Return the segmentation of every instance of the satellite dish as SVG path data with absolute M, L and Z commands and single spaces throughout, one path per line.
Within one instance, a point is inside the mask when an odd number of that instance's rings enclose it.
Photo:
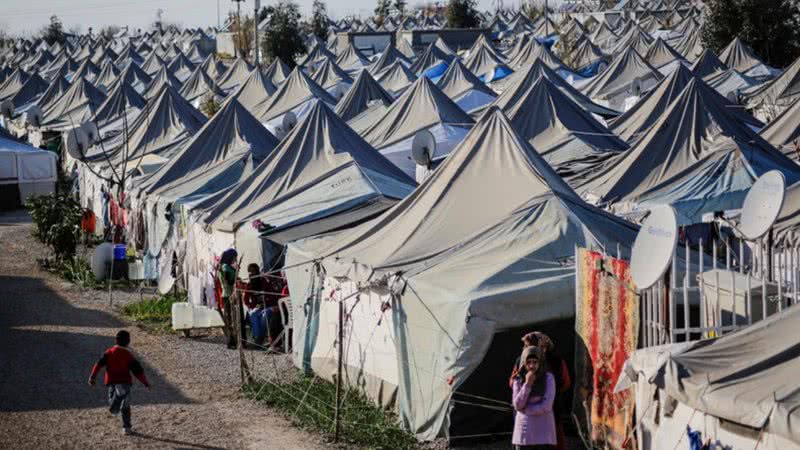
M 64 140 L 64 144 L 69 155 L 74 159 L 81 160 L 85 157 L 85 153 L 89 146 L 88 138 L 82 128 L 78 127 L 67 131 Z
M 776 220 L 784 202 L 785 192 L 785 177 L 780 171 L 772 170 L 759 177 L 750 189 L 744 201 L 741 214 L 740 233 L 748 240 L 757 240 L 767 233 Z
M 36 105 L 32 105 L 26 110 L 24 117 L 24 121 L 30 126 L 38 128 L 41 124 L 42 118 L 42 112 L 40 108 Z
M 738 103 L 738 97 L 735 91 L 730 91 L 726 96 L 727 100 L 732 103 L 734 104 Z
M 432 133 L 427 130 L 420 130 L 413 138 L 411 151 L 413 160 L 419 165 L 430 168 L 432 157 L 435 153 L 436 147 L 436 142 Z
M 13 114 L 14 108 L 14 106 L 11 100 L 6 100 L 1 103 L 0 104 L 0 115 L 7 118 L 11 118 Z
M 676 249 L 677 244 L 678 228 L 676 214 L 672 206 L 664 206 L 654 209 L 642 225 L 633 245 L 630 264 L 631 270 L 631 277 L 637 289 L 641 290 L 651 287 L 662 277 L 668 268 Z
M 88 146 L 91 147 L 99 138 L 99 131 L 97 126 L 92 122 L 85 122 L 80 127 L 85 133 L 88 140 Z
M 297 119 L 295 114 L 291 111 L 286 113 L 283 117 L 282 122 L 282 130 L 288 133 L 291 130 L 295 127 L 297 123 Z

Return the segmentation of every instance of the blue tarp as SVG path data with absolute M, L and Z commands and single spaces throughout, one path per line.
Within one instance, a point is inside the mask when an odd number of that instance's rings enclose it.
M 428 69 L 424 72 L 424 76 L 428 77 L 432 82 L 436 83 L 444 74 L 447 70 L 449 66 L 447 63 L 441 63 Z
M 499 80 L 504 78 L 513 73 L 513 70 L 505 66 L 496 66 L 492 72 L 488 74 L 484 74 L 478 77 L 482 82 L 487 83 Z

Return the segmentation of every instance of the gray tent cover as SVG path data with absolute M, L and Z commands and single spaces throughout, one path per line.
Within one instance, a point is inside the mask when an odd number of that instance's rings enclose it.
M 324 89 L 328 89 L 334 87 L 340 82 L 344 82 L 352 84 L 353 80 L 347 73 L 332 60 L 327 59 L 318 65 L 311 78 L 315 82 Z
M 141 113 L 129 127 L 127 137 L 123 134 L 119 134 L 102 142 L 102 147 L 98 144 L 94 145 L 95 149 L 107 152 L 116 164 L 122 164 L 127 152 L 128 166 L 132 169 L 138 165 L 141 157 L 150 154 L 156 154 L 167 157 L 174 153 L 175 149 L 198 131 L 207 121 L 206 117 L 185 100 L 180 94 L 171 87 L 165 86 L 154 98 L 150 100 Z M 103 153 L 97 153 L 95 157 L 96 161 L 104 161 Z
M 572 59 L 575 64 L 574 70 L 586 66 L 600 60 L 610 60 L 607 55 L 602 52 L 598 46 L 594 45 L 587 37 L 582 37 L 574 47 Z
M 635 202 L 650 191 L 669 189 L 673 191 L 680 188 L 677 184 L 685 181 L 680 178 L 689 171 L 696 170 L 699 162 L 720 149 L 715 147 L 726 137 L 733 138 L 738 149 L 756 154 L 751 158 L 761 161 L 777 161 L 783 166 L 789 161 L 759 136 L 747 125 L 739 120 L 727 101 L 701 80 L 695 77 L 691 80 L 658 120 L 652 126 L 613 166 L 578 189 L 583 194 L 610 203 L 625 201 Z M 706 199 L 725 194 L 723 190 L 704 192 Z M 715 177 L 714 172 L 705 172 L 704 177 Z M 695 213 L 707 212 L 696 206 Z M 707 181 L 696 179 L 695 184 Z M 685 224 L 688 217 L 684 215 L 682 219 Z M 750 168 L 751 174 L 757 170 Z
M 728 67 L 744 73 L 756 66 L 763 63 L 751 48 L 742 41 L 739 37 L 735 37 L 723 50 L 720 54 L 720 60 Z
M 68 128 L 81 125 L 85 120 L 90 120 L 97 109 L 106 99 L 105 94 L 95 87 L 85 78 L 80 78 L 74 81 L 70 87 L 59 100 L 50 105 L 49 108 L 43 111 L 42 126 L 48 128 Z
M 354 83 L 345 95 L 339 102 L 336 107 L 336 112 L 344 121 L 348 121 L 368 109 L 371 103 L 378 102 L 388 107 L 395 99 L 376 81 L 372 77 L 367 70 L 362 70 Z
M 116 80 L 121 72 L 112 62 L 107 61 L 102 65 L 100 73 L 96 76 L 92 83 L 97 87 L 101 89 L 107 90 Z
M 653 39 L 645 32 L 637 26 L 632 26 L 626 33 L 619 37 L 618 41 L 610 51 L 611 55 L 617 55 L 625 52 L 631 49 L 635 50 L 639 55 L 645 55 L 650 47 L 653 43 Z
M 377 78 L 379 78 L 380 74 L 396 62 L 400 62 L 406 67 L 411 66 L 411 62 L 393 46 L 388 46 L 383 52 L 379 58 L 367 69 L 371 74 Z
M 145 61 L 140 67 L 144 72 L 150 76 L 155 74 L 164 67 L 167 66 L 165 62 L 156 52 L 152 52 Z
M 540 44 L 534 39 L 530 39 L 526 46 L 518 53 L 514 59 L 509 61 L 508 66 L 517 71 L 522 71 L 528 65 L 540 60 L 552 70 L 564 69 L 568 67 L 548 49 L 544 46 Z
M 800 335 L 796 332 L 800 324 L 800 308 L 791 307 L 757 323 L 720 338 L 694 342 L 668 355 L 660 367 L 650 368 L 642 366 L 636 352 L 632 357 L 632 369 L 636 371 L 647 369 L 651 380 L 668 395 L 697 410 L 754 429 L 776 434 L 800 446 L 800 430 L 796 425 L 800 411 L 800 391 L 797 384 L 797 375 L 800 371 Z
M 37 101 L 37 106 L 43 111 L 49 107 L 53 102 L 58 101 L 69 88 L 71 84 L 63 77 L 58 75 L 50 84 L 43 94 Z
M 430 44 L 419 58 L 409 67 L 410 71 L 418 76 L 420 76 L 428 69 L 441 64 L 449 64 L 456 56 L 452 53 L 446 53 L 438 47 L 436 46 L 435 42 Z
M 155 193 L 172 198 L 179 198 L 191 195 L 215 193 L 240 181 L 276 147 L 278 140 L 234 98 L 226 101 L 220 110 L 162 167 L 143 183 L 144 190 L 151 194 Z
M 0 86 L 0 101 L 9 98 L 14 95 L 21 89 L 25 82 L 30 78 L 30 74 L 18 68 L 10 75 L 6 79 Z
M 660 73 L 643 59 L 634 49 L 630 48 L 617 56 L 605 70 L 590 80 L 581 90 L 585 95 L 591 98 L 603 98 L 612 96 L 618 92 L 627 88 L 636 79 L 643 81 L 651 79 L 659 81 L 663 78 Z
M 483 82 L 463 65 L 457 57 L 450 65 L 447 70 L 437 83 L 437 86 L 447 95 L 454 100 L 458 99 L 461 95 L 471 91 L 479 91 L 493 97 L 498 95 L 493 91 Z
M 122 71 L 115 82 L 121 81 L 134 87 L 140 93 L 144 92 L 144 88 L 152 82 L 152 78 L 135 64 L 131 64 Z
M 410 88 L 387 109 L 383 116 L 362 133 L 365 140 L 378 150 L 412 136 L 418 131 L 439 124 L 452 124 L 466 126 L 471 126 L 475 121 L 462 110 L 445 94 L 426 77 L 422 76 Z
M 748 92 L 762 84 L 756 79 L 743 74 L 733 69 L 717 72 L 704 78 L 704 81 L 725 97 L 738 104 L 738 100 L 742 92 Z
M 259 118 L 263 116 L 270 97 L 275 93 L 277 89 L 273 83 L 259 70 L 253 70 L 250 75 L 230 97 L 234 98 L 256 117 Z
M 788 247 L 797 247 L 800 243 L 800 182 L 790 186 L 786 189 L 783 206 L 775 223 L 772 228 L 776 245 L 782 245 Z
M 169 64 L 167 67 L 169 71 L 175 75 L 179 80 L 184 80 L 188 78 L 192 73 L 195 69 L 195 64 L 190 61 L 182 52 L 178 52 L 178 53 Z
M 657 38 L 652 44 L 645 54 L 645 58 L 650 65 L 657 68 L 661 67 L 676 60 L 683 61 L 686 59 L 660 38 Z
M 481 363 L 496 332 L 573 315 L 574 265 L 559 263 L 574 255 L 574 246 L 594 247 L 620 244 L 627 251 L 636 235 L 636 228 L 607 213 L 586 205 L 518 133 L 498 108 L 491 108 L 445 161 L 416 191 L 378 218 L 341 235 L 289 246 L 287 265 L 319 257 L 329 276 L 346 278 L 362 285 L 375 282 L 377 292 L 392 292 L 390 333 L 397 358 L 397 373 L 389 373 L 381 366 L 364 375 L 369 396 L 396 399 L 402 426 L 426 440 L 448 435 L 450 413 L 454 407 L 451 397 Z M 297 333 L 295 364 L 323 368 L 331 361 L 311 360 L 316 328 L 324 325 L 298 313 L 295 329 L 308 329 L 307 333 Z M 287 271 L 291 292 L 309 292 L 307 266 Z M 353 327 L 373 328 L 372 324 L 353 322 Z M 311 308 L 319 308 L 318 299 L 311 298 Z M 362 374 L 364 368 L 351 367 Z M 371 368 L 376 363 L 364 361 Z
M 251 175 L 234 188 L 203 217 L 205 221 L 218 229 L 235 230 L 239 225 L 258 218 L 263 222 L 275 226 L 314 222 L 381 200 L 385 209 L 396 200 L 403 198 L 416 188 L 416 183 L 368 144 L 322 102 L 317 101 L 310 112 Z
M 507 68 L 504 60 L 499 56 L 487 45 L 482 45 L 476 50 L 470 53 L 468 58 L 464 62 L 465 67 L 476 76 L 487 75 L 499 67 Z
M 762 104 L 771 105 L 776 105 L 780 107 L 785 107 L 800 97 L 800 58 L 798 58 L 777 77 L 773 80 L 756 89 L 755 91 L 747 95 L 747 104 L 749 108 L 755 108 Z
M 291 74 L 291 70 L 280 58 L 276 58 L 264 72 L 264 77 L 268 80 L 274 85 L 277 86 L 283 82 Z
M 153 77 L 150 83 L 144 88 L 143 95 L 145 98 L 149 99 L 158 94 L 164 86 L 170 86 L 179 92 L 182 87 L 182 82 L 175 77 L 165 65 Z
M 334 106 L 338 102 L 326 91 L 301 70 L 300 66 L 297 66 L 291 73 L 289 77 L 282 83 L 278 89 L 267 101 L 263 108 L 263 111 L 259 110 L 257 118 L 264 122 L 274 119 L 288 112 L 307 101 L 315 98 Z
M 75 72 L 71 77 L 71 81 L 74 83 L 76 79 L 81 78 L 85 78 L 90 81 L 94 80 L 100 72 L 100 68 L 98 67 L 87 58 Z
M 395 95 L 401 93 L 413 83 L 417 78 L 415 74 L 400 61 L 396 61 L 382 71 L 377 73 L 376 79 L 381 86 L 386 90 Z
M 190 102 L 199 99 L 203 99 L 206 95 L 211 95 L 218 99 L 225 98 L 225 92 L 221 90 L 213 80 L 198 66 L 184 83 L 179 92 L 185 98 Z
M 646 94 L 630 109 L 619 116 L 609 121 L 609 128 L 617 135 L 627 142 L 631 143 L 644 135 L 658 120 L 662 116 L 669 106 L 681 93 L 686 86 L 694 77 L 688 69 L 682 65 Z
M 503 84 L 504 88 L 502 93 L 499 98 L 515 97 L 526 91 L 539 77 L 545 77 L 558 87 L 566 95 L 585 110 L 590 113 L 596 114 L 605 118 L 619 116 L 618 112 L 600 105 L 596 104 L 583 94 L 572 86 L 552 70 L 543 62 L 539 58 L 529 67 L 520 69 L 510 76 L 506 78 L 502 81 L 509 80 Z
M 341 52 L 340 52 L 336 58 L 335 63 L 344 70 L 349 71 L 357 71 L 367 67 L 370 65 L 369 59 L 351 43 Z
M 699 77 L 703 78 L 719 71 L 726 71 L 728 68 L 717 56 L 711 49 L 705 49 L 698 59 L 693 64 L 691 67 L 692 72 Z
M 126 116 L 132 119 L 137 116 L 139 112 L 145 108 L 146 100 L 140 95 L 129 85 L 123 82 L 120 82 L 115 85 L 102 105 L 97 110 L 93 119 L 97 126 L 101 128 L 113 122 Z
M 18 108 L 29 104 L 37 99 L 49 87 L 48 83 L 37 74 L 33 73 L 15 93 L 6 99 L 11 101 L 15 108 Z
M 540 77 L 523 92 L 515 91 L 515 95 L 504 95 L 492 104 L 501 108 L 517 132 L 533 146 L 556 171 L 560 175 L 568 181 L 575 177 L 584 177 L 600 164 L 628 149 L 628 145 L 620 139 L 563 93 L 546 77 Z
M 777 117 L 759 132 L 762 137 L 773 145 L 782 150 L 782 152 L 791 158 L 796 161 L 800 161 L 799 146 L 795 145 L 800 135 L 800 99 L 797 99 Z
M 311 70 L 325 59 L 336 60 L 336 56 L 325 47 L 323 43 L 317 43 L 298 65 L 298 66 L 307 68 Z
M 216 82 L 217 79 L 221 78 L 223 74 L 227 71 L 227 67 L 223 63 L 218 60 L 214 54 L 212 54 L 207 56 L 203 62 L 199 67 L 210 77 Z
M 218 85 L 222 90 L 227 91 L 233 90 L 246 80 L 254 68 L 254 67 L 242 58 L 237 58 L 236 60 L 220 78 L 216 80 Z

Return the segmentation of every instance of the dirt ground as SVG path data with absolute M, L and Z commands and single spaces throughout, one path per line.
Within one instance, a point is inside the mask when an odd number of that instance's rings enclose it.
M 47 250 L 30 235 L 33 228 L 25 213 L 0 213 L 0 449 L 97 448 L 139 448 L 314 449 L 327 447 L 320 437 L 292 428 L 286 419 L 260 405 L 241 398 L 238 389 L 238 354 L 225 350 L 219 338 L 188 339 L 174 335 L 151 335 L 126 322 L 115 309 L 108 306 L 108 297 L 102 293 L 81 291 L 39 268 L 35 259 L 46 255 Z M 148 391 L 136 381 L 132 395 L 134 436 L 122 436 L 120 419 L 109 414 L 105 401 L 106 392 L 101 380 L 95 388 L 86 385 L 91 367 L 105 348 L 113 345 L 113 337 L 120 328 L 127 328 L 132 334 L 132 348 L 142 361 L 153 388 Z M 115 302 L 128 301 L 128 296 L 115 294 Z

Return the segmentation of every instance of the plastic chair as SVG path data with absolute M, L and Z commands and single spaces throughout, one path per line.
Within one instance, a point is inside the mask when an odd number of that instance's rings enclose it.
M 289 342 L 290 332 L 293 327 L 293 312 L 290 297 L 284 297 L 278 300 L 278 303 L 283 327 L 284 347 L 285 354 L 289 352 Z

